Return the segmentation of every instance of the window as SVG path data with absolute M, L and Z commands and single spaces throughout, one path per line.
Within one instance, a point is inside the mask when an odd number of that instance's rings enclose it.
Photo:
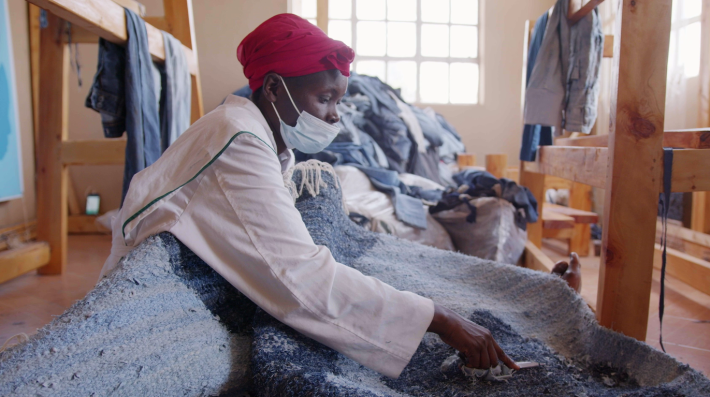
M 407 102 L 451 104 L 477 104 L 479 97 L 479 0 L 302 0 L 301 16 L 315 22 L 317 11 L 317 1 L 328 1 L 328 35 L 343 42 L 355 49 L 356 57 L 353 68 L 357 73 L 376 76 L 396 88 L 401 88 L 403 97 Z
M 672 8 L 672 25 L 670 42 L 669 61 L 669 75 L 683 75 L 687 78 L 698 77 L 700 69 L 701 31 L 701 19 L 703 4 L 703 0 L 684 0 L 680 1 L 673 1 Z

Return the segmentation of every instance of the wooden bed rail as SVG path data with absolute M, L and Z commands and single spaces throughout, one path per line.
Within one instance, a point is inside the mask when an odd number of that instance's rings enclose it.
M 112 0 L 26 0 L 85 30 L 116 44 L 125 44 L 127 40 L 125 13 L 123 7 Z M 150 52 L 155 60 L 164 61 L 165 57 L 163 37 L 159 29 L 146 22 L 146 27 Z M 186 55 L 191 74 L 195 76 L 198 72 L 197 60 L 191 49 L 183 44 L 183 50 Z M 79 35 L 80 38 L 87 35 Z M 79 41 L 85 41 L 85 38 Z

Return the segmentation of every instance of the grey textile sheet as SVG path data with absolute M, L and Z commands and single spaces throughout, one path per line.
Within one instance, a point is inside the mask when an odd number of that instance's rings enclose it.
M 541 361 L 544 367 L 521 370 L 505 383 L 471 381 L 454 369 L 442 372 L 439 365 L 455 351 L 428 333 L 399 380 L 388 379 L 299 334 L 262 312 L 168 233 L 152 237 L 128 255 L 115 270 L 84 298 L 27 341 L 0 354 L 0 395 L 103 396 L 239 395 L 244 392 L 260 396 L 486 396 L 552 395 L 557 396 L 710 396 L 710 381 L 695 370 L 642 343 L 600 327 L 584 302 L 558 278 L 524 269 L 430 248 L 359 228 L 343 213 L 340 193 L 332 176 L 324 171 L 320 191 L 315 198 L 304 192 L 296 203 L 316 243 L 328 246 L 338 261 L 398 287 L 430 297 L 490 329 L 503 348 L 514 360 Z M 298 171 L 293 178 L 300 182 Z

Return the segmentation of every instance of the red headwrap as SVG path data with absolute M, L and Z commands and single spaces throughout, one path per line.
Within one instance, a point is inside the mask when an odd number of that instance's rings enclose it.
M 263 85 L 263 81 L 266 74 L 273 72 L 285 77 L 295 77 L 332 69 L 337 69 L 345 76 L 349 76 L 350 63 L 354 60 L 354 51 L 342 42 L 330 38 L 319 28 L 301 17 L 288 13 L 277 15 L 264 22 L 242 40 L 237 49 L 237 58 L 244 68 L 244 74 L 249 80 L 249 85 L 252 90 L 256 90 Z

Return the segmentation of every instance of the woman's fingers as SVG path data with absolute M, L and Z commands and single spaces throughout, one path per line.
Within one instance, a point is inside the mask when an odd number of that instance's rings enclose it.
M 478 354 L 480 355 L 480 366 L 474 368 L 487 369 L 491 368 L 490 360 L 486 346 L 484 346 L 479 350 Z
M 508 367 L 512 369 L 519 370 L 520 368 L 515 361 L 514 361 L 508 357 L 502 349 L 497 343 L 498 342 L 493 341 L 494 346 L 497 353 L 498 359 L 502 361 Z
M 490 367 L 496 367 L 499 363 L 499 357 L 496 352 L 493 339 L 491 339 L 492 343 L 487 344 L 488 351 L 488 355 L 490 362 Z

